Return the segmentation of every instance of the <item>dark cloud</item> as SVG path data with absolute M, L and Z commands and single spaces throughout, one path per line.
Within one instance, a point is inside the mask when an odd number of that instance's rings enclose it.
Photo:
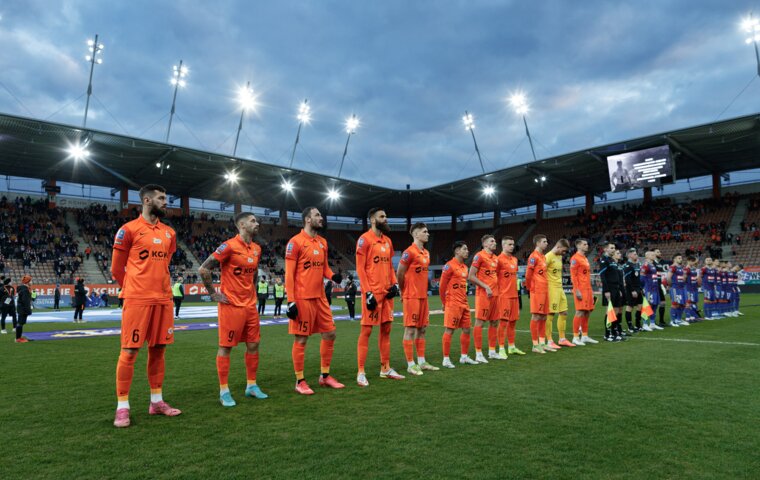
M 303 131 L 295 167 L 336 175 L 346 139 L 342 121 L 355 112 L 363 124 L 351 140 L 344 177 L 395 187 L 420 188 L 480 173 L 471 138 L 460 123 L 465 108 L 475 114 L 477 135 L 487 171 L 532 160 L 521 120 L 506 107 L 505 98 L 519 88 L 529 95 L 532 108 L 527 117 L 541 157 L 714 120 L 755 74 L 754 58 L 737 27 L 743 11 L 733 11 L 718 1 L 564 2 L 455 1 L 303 2 L 149 2 L 144 0 L 98 5 L 80 1 L 53 2 L 12 0 L 0 6 L 0 69 L 3 83 L 24 103 L 29 112 L 4 91 L 0 93 L 0 111 L 39 117 L 67 123 L 80 124 L 84 101 L 88 70 L 84 58 L 86 37 L 98 32 L 106 46 L 103 65 L 96 67 L 90 127 L 158 139 L 164 138 L 171 99 L 170 68 L 182 58 L 190 68 L 187 88 L 180 91 L 171 142 L 231 153 L 239 114 L 234 101 L 236 88 L 251 80 L 261 103 L 257 113 L 246 118 L 237 153 L 249 158 L 287 165 L 296 131 L 295 111 L 299 102 L 309 97 L 315 121 Z M 722 117 L 751 113 L 760 86 L 755 83 Z

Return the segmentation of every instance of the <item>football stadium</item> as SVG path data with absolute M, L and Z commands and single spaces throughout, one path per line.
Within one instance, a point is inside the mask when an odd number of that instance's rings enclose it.
M 466 97 L 441 99 L 446 68 L 458 68 L 445 54 L 414 60 L 402 89 L 420 97 L 382 95 L 362 86 L 331 100 L 354 111 L 326 127 L 330 98 L 307 95 L 284 105 L 282 90 L 311 81 L 290 75 L 286 62 L 305 58 L 259 38 L 260 46 L 234 46 L 259 69 L 278 69 L 272 58 L 282 58 L 283 83 L 252 74 L 234 89 L 234 106 L 184 109 L 229 71 L 182 59 L 166 70 L 165 109 L 147 93 L 140 111 L 124 93 L 145 86 L 136 64 L 154 62 L 135 45 L 129 68 L 107 75 L 109 53 L 127 63 L 130 34 L 105 20 L 132 14 L 137 29 L 140 8 L 82 19 L 57 6 L 32 5 L 0 12 L 0 38 L 10 45 L 24 37 L 23 23 L 33 12 L 56 27 L 42 32 L 40 56 L 65 54 L 66 65 L 52 68 L 0 59 L 0 190 L 1 434 L 8 454 L 0 467 L 1 478 L 757 478 L 760 412 L 760 114 L 754 82 L 760 77 L 760 20 L 732 13 L 742 64 L 739 84 L 715 79 L 736 67 L 728 53 L 704 52 L 726 63 L 688 81 L 714 91 L 705 97 L 679 79 L 652 88 L 620 82 L 612 107 L 574 106 L 567 91 L 553 98 L 519 80 L 498 101 L 509 130 L 483 125 L 497 114 L 471 112 Z M 393 3 L 350 10 L 379 18 L 327 17 L 324 5 L 264 7 L 257 26 L 292 14 L 306 25 L 335 21 L 338 38 L 303 35 L 295 24 L 281 28 L 309 53 L 328 53 L 330 42 L 357 36 L 393 29 L 402 39 L 427 39 L 406 16 L 422 21 L 422 12 Z M 517 15 L 551 26 L 555 15 L 542 8 L 474 2 L 471 6 L 432 7 L 430 25 L 462 16 L 483 22 L 483 36 L 463 35 L 475 62 L 490 57 L 481 50 L 498 47 L 500 55 L 521 57 L 507 42 L 545 51 L 519 35 L 502 38 L 489 16 Z M 242 28 L 232 11 L 213 19 L 202 5 L 191 15 L 160 4 L 151 22 L 172 19 L 174 47 L 199 41 L 190 31 L 228 35 L 223 20 Z M 453 116 L 416 132 L 367 113 L 385 103 L 449 104 Z M 59 14 L 79 26 L 100 22 L 114 28 L 112 49 L 105 29 L 82 46 L 62 47 L 72 29 L 46 17 Z M 617 15 L 622 29 L 641 22 L 658 23 L 660 14 L 599 6 L 599 16 Z M 641 65 L 683 61 L 682 37 L 651 46 L 668 53 Z M 696 6 L 690 20 L 707 31 L 727 29 L 711 8 Z M 354 68 L 381 71 L 391 53 L 379 43 Z M 83 79 L 88 90 L 55 97 L 64 84 Z M 216 131 L 212 112 L 224 110 L 232 129 Z M 703 102 L 723 109 L 686 114 L 687 104 Z M 313 81 L 329 92 L 333 76 L 315 71 Z M 579 44 L 594 53 L 604 38 L 589 35 Z M 651 105 L 639 95 L 654 95 L 662 110 L 639 115 Z M 593 14 L 564 5 L 562 15 Z M 600 72 L 609 66 L 590 61 L 582 66 Z M 436 110 L 415 116 L 415 122 L 441 113 Z M 32 94 L 22 77 L 44 91 Z

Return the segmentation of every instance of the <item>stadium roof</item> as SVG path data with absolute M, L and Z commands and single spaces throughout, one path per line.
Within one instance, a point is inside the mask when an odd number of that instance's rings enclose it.
M 173 195 L 257 206 L 274 210 L 298 211 L 309 205 L 316 205 L 331 215 L 362 217 L 371 207 L 382 206 L 393 217 L 456 215 L 487 212 L 496 209 L 505 211 L 542 202 L 547 203 L 589 194 L 598 195 L 610 191 L 606 160 L 607 155 L 667 144 L 674 151 L 677 179 L 684 179 L 757 167 L 760 159 L 760 113 L 590 148 L 419 190 L 397 190 L 280 166 L 95 130 L 8 115 L 0 115 L 0 174 L 62 181 L 112 187 L 128 186 L 134 190 L 147 183 L 160 183 Z M 86 143 L 90 154 L 86 160 L 78 161 L 67 157 L 67 147 L 78 142 Z M 231 184 L 224 177 L 224 172 L 235 170 L 238 176 L 237 184 Z M 327 201 L 327 191 L 332 188 L 341 193 L 337 201 Z M 292 193 L 285 192 L 281 186 L 285 178 L 295 186 Z M 485 185 L 495 186 L 496 194 L 488 197 L 482 192 Z M 534 181 L 543 174 L 548 178 L 543 184 Z M 157 164 L 163 164 L 163 174 Z

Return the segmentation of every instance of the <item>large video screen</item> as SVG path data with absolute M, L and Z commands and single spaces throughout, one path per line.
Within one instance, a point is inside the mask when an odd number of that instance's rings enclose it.
M 617 192 L 641 188 L 658 186 L 675 182 L 675 171 L 669 146 L 661 146 L 608 156 L 607 159 L 611 190 Z

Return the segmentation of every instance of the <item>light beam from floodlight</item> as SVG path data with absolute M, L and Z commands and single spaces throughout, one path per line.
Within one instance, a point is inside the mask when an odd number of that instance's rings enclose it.
M 758 49 L 758 41 L 760 41 L 760 21 L 751 14 L 742 21 L 742 28 L 748 36 L 745 40 L 746 45 L 752 43 L 754 47 L 756 57 L 757 73 L 760 77 L 760 52 Z
M 492 196 L 495 192 L 495 188 L 491 185 L 486 185 L 483 190 L 483 193 L 487 196 Z
M 528 138 L 534 160 L 537 161 L 537 155 L 536 157 L 534 146 L 527 122 L 526 115 L 530 109 L 527 97 L 523 92 L 516 92 L 510 96 L 509 101 L 515 113 L 521 116 L 524 123 L 526 134 Z
M 334 201 L 339 199 L 340 197 L 340 192 L 333 188 L 332 188 L 327 192 L 329 200 Z
M 173 117 L 176 109 L 176 100 L 179 87 L 186 87 L 186 82 L 185 78 L 188 72 L 187 66 L 183 66 L 183 60 L 180 61 L 178 66 L 173 66 L 173 74 L 171 79 L 171 83 L 174 87 L 173 99 L 170 112 L 170 116 L 165 142 L 168 142 L 169 140 Z
M 231 171 L 226 173 L 225 173 L 224 177 L 228 182 L 233 183 L 237 183 L 238 179 L 238 175 L 235 171 Z
M 480 151 L 476 139 L 474 132 L 475 125 L 473 115 L 466 111 L 465 110 L 465 114 L 462 118 L 465 128 L 465 129 L 470 131 L 474 144 L 475 149 L 481 166 L 482 173 L 485 173 L 484 165 L 482 159 Z
M 309 123 L 311 119 L 310 112 L 310 107 L 308 104 L 308 99 L 304 99 L 299 108 L 299 112 L 297 118 L 299 122 L 296 136 L 293 148 L 289 165 L 289 168 L 292 168 L 297 147 L 300 140 L 300 136 L 301 130 L 303 125 Z
M 244 116 L 246 111 L 255 109 L 256 105 L 256 96 L 250 86 L 250 81 L 248 81 L 245 87 L 241 88 L 238 93 L 238 100 L 241 107 L 241 113 L 232 155 L 234 157 L 236 156 L 236 152 L 238 145 L 240 133 L 242 129 Z
M 293 191 L 293 185 L 290 181 L 286 180 L 283 180 L 281 186 L 283 190 L 289 193 Z
M 340 178 L 342 170 L 347 153 L 349 142 L 352 135 L 356 133 L 357 128 L 358 128 L 360 123 L 358 119 L 354 113 L 351 117 L 346 120 L 345 125 L 345 130 L 347 133 L 347 140 L 345 146 L 338 173 L 337 178 Z
M 98 42 L 99 36 L 97 33 L 93 40 L 87 40 L 88 50 L 88 55 L 84 58 L 91 64 L 90 69 L 89 80 L 87 92 L 87 97 L 84 115 L 83 128 L 86 127 L 87 120 L 90 100 L 92 93 L 92 82 L 95 64 L 102 64 L 102 55 L 101 53 L 104 48 L 104 45 Z
M 70 145 L 67 149 L 69 156 L 69 158 L 73 158 L 75 161 L 86 159 L 90 153 L 86 146 L 79 143 Z

